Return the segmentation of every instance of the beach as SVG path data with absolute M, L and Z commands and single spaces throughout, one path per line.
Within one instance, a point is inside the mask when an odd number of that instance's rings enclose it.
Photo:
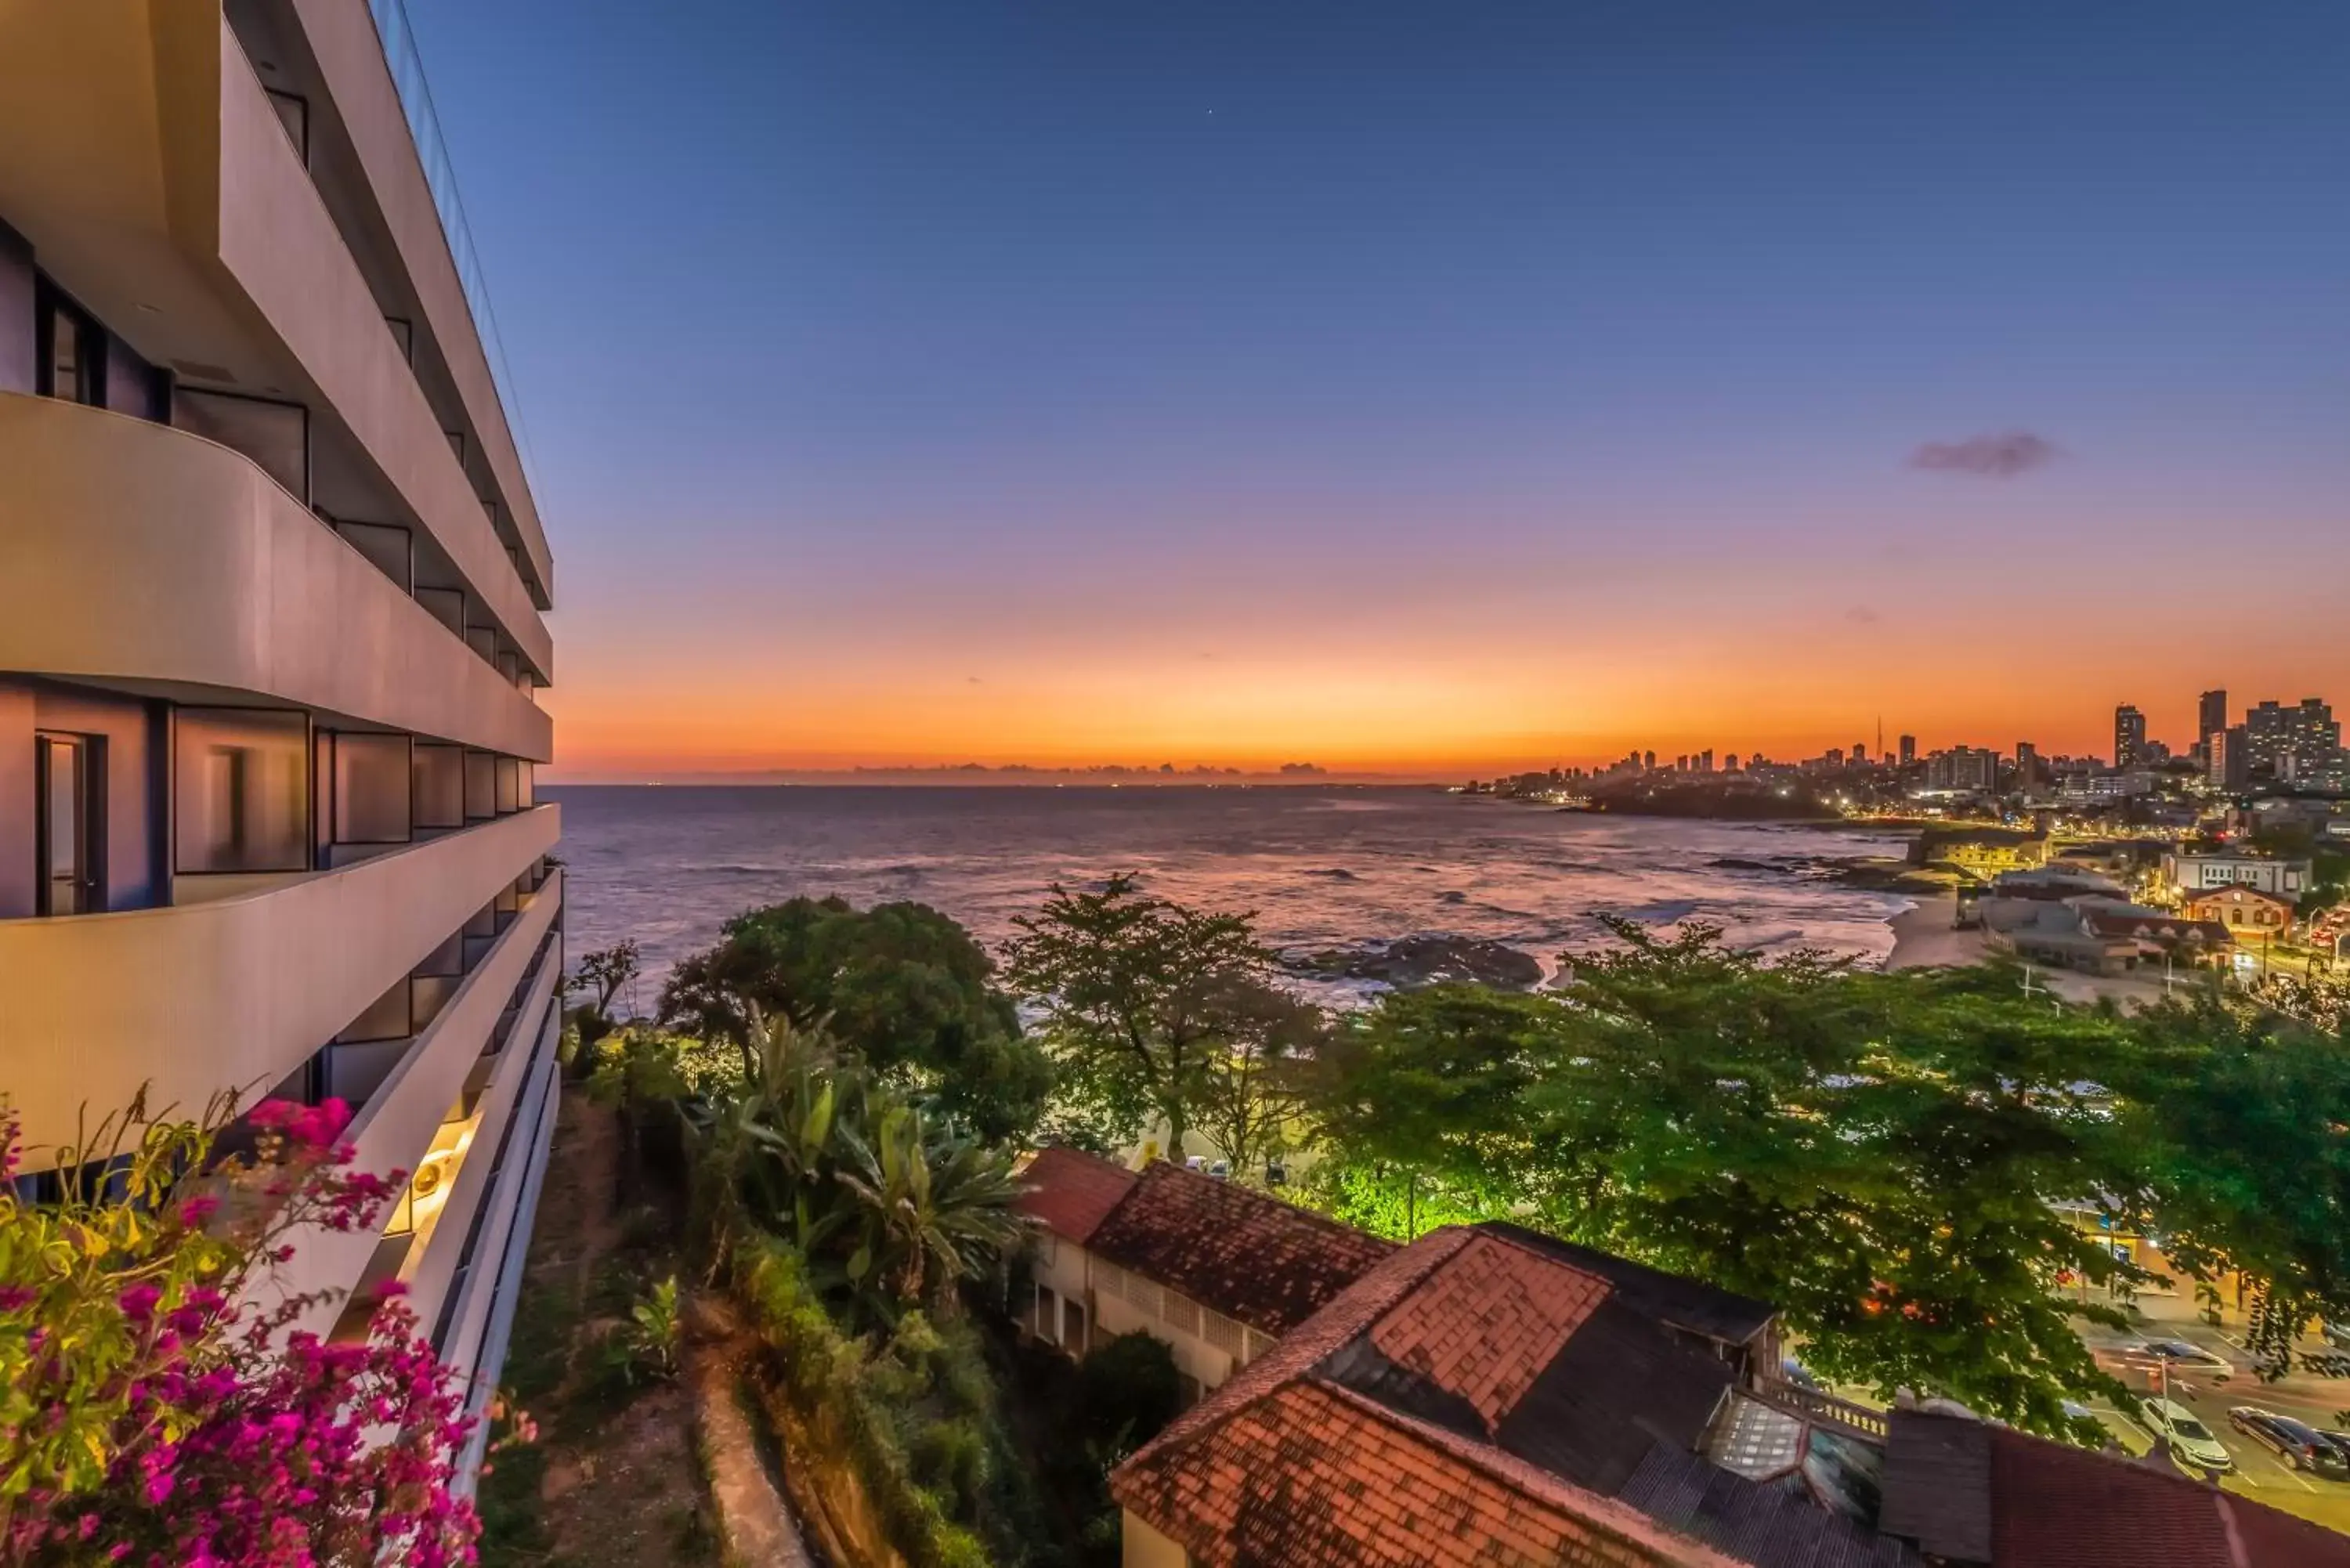
M 1970 965 L 1983 961 L 1992 953 L 1983 931 L 1955 929 L 1956 889 L 1947 888 L 1922 897 L 1910 908 L 1887 920 L 1895 943 L 1884 964 L 1887 970 Z

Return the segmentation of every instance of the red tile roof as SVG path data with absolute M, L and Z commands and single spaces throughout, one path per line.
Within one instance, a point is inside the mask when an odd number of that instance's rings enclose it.
M 1153 1444 L 1117 1470 L 1111 1485 L 1118 1501 L 1182 1546 L 1192 1562 L 1216 1568 L 1263 1563 L 1304 1568 L 1550 1568 L 1561 1564 L 1633 1568 L 1669 1564 L 1727 1565 L 1731 1561 L 1660 1528 L 1627 1506 L 1571 1489 L 1494 1450 L 1484 1450 L 1339 1388 L 1314 1381 L 1291 1381 L 1211 1423 L 1184 1444 Z
M 1521 1248 L 1473 1231 L 1448 1227 L 1384 1258 L 1304 1325 L 1175 1422 L 1112 1474 L 1116 1500 L 1205 1565 L 1279 1563 L 1290 1568 L 1566 1564 L 1615 1568 L 1669 1563 L 1725 1568 L 1732 1560 L 1669 1531 L 1626 1504 L 1575 1486 L 1494 1447 L 1440 1428 L 1339 1386 L 1316 1373 L 1324 1359 L 1369 1331 L 1407 1348 L 1441 1343 L 1430 1314 L 1414 1310 L 1420 1294 L 1435 1291 L 1467 1311 L 1497 1306 L 1507 1321 L 1516 1317 Z M 1506 1385 L 1495 1365 L 1458 1357 L 1451 1363 L 1490 1398 Z M 1586 1287 L 1589 1277 L 1548 1259 L 1534 1262 Z M 1533 1324 L 1557 1319 L 1528 1313 Z
M 1128 1193 L 1096 1224 L 1082 1242 L 1089 1251 L 1268 1334 L 1284 1335 L 1395 1250 L 1391 1243 L 1260 1192 L 1159 1160 L 1143 1170 Z
M 1991 1493 L 1994 1568 L 2350 1568 L 2350 1538 L 2178 1474 L 2002 1428 L 1992 1428 Z
M 1492 1432 L 1610 1291 L 1606 1282 L 1488 1232 L 1479 1231 L 1419 1290 L 1386 1315 L 1371 1332 L 1372 1343 L 1390 1359 L 1468 1401 Z
M 1057 1236 L 1083 1246 L 1106 1216 L 1132 1191 L 1139 1179 L 1138 1173 L 1107 1159 L 1072 1148 L 1055 1147 L 1040 1151 L 1019 1174 L 1024 1189 L 1015 1206 Z

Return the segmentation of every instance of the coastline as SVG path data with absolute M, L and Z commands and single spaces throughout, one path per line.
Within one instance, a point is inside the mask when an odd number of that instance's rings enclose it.
M 1946 887 L 1932 893 L 1921 895 L 1915 903 L 1887 921 L 1896 940 L 1882 967 L 1888 971 L 1925 967 L 1969 966 L 1987 959 L 1991 950 L 1981 931 L 1954 929 L 1957 898 L 1955 888 Z

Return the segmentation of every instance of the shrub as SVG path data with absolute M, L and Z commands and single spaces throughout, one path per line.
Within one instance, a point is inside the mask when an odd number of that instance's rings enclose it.
M 1115 1336 L 1094 1349 L 1079 1366 L 1077 1397 L 1079 1436 L 1090 1447 L 1114 1460 L 1152 1438 L 1174 1418 L 1181 1407 L 1180 1374 L 1167 1345 L 1147 1334 L 1137 1332 Z
M 59 1158 L 61 1200 L 30 1206 L 0 1185 L 0 1549 L 10 1562 L 359 1567 L 389 1559 L 431 1568 L 468 1559 L 476 1530 L 473 1510 L 449 1491 L 469 1430 L 459 1384 L 439 1364 L 404 1303 L 388 1289 L 364 1344 L 329 1345 L 291 1326 L 322 1298 L 296 1295 L 266 1311 L 246 1304 L 305 1230 L 371 1231 L 405 1178 L 348 1172 L 352 1151 L 338 1140 L 349 1114 L 338 1100 L 314 1108 L 265 1101 L 243 1120 L 252 1153 L 210 1162 L 234 1106 L 224 1096 L 197 1122 L 151 1121 L 140 1099 Z M 0 1111 L 0 1179 L 13 1174 L 19 1152 L 15 1117 Z

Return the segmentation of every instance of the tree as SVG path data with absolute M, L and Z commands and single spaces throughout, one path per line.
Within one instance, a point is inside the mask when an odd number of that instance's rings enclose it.
M 746 912 L 726 922 L 717 944 L 680 962 L 662 991 L 660 1019 L 736 1044 L 749 1058 L 754 1017 L 781 1014 L 804 1030 L 819 1027 L 878 1074 L 931 1096 L 992 1142 L 1018 1138 L 1032 1127 L 1050 1088 L 1050 1070 L 1042 1052 L 1023 1035 L 1013 1002 L 993 985 L 993 961 L 959 923 L 919 902 L 888 903 L 860 912 L 841 898 L 798 898 Z
M 1185 1137 L 1196 1122 L 1210 1075 L 1228 1060 L 1240 1021 L 1234 1003 L 1272 981 L 1276 961 L 1256 938 L 1253 914 L 1206 913 L 1140 892 L 1135 874 L 1114 876 L 1099 890 L 1073 892 L 1056 883 L 1041 911 L 1014 920 L 1020 933 L 1006 946 L 1006 975 L 1014 991 L 1045 1010 L 1045 1041 L 1059 1073 L 1061 1092 L 1130 1140 L 1154 1120 L 1169 1127 L 1170 1153 L 1180 1158 Z
M 2147 1153 L 2143 1224 L 2164 1238 L 2164 1254 L 2208 1292 L 2230 1270 L 2241 1271 L 2252 1308 L 2248 1343 L 2266 1377 L 2289 1370 L 2294 1338 L 2312 1318 L 2350 1316 L 2350 1032 L 2341 1013 L 2324 1025 L 2214 992 L 2144 1009 L 2128 1024 L 2141 1048 L 2121 1089 L 2119 1112 L 2126 1136 Z
M 577 1012 L 581 1057 L 592 1062 L 595 1045 L 617 1026 L 611 1012 L 619 994 L 629 986 L 640 972 L 640 952 L 634 940 L 625 940 L 611 946 L 586 953 L 565 988 L 567 994 L 588 995 L 590 999 Z
M 1195 1094 L 1194 1123 L 1225 1158 L 1235 1179 L 1258 1180 L 1268 1163 L 1286 1153 L 1305 1108 L 1305 1072 L 1327 1026 L 1322 1010 L 1251 977 L 1233 977 L 1210 1001 L 1207 1011 L 1222 1021 L 1222 1048 L 1207 1054 Z
M 925 1110 L 817 1031 L 799 1029 L 780 1014 L 755 1018 L 755 1067 L 738 1094 L 687 1106 L 696 1128 L 695 1206 L 699 1224 L 722 1253 L 748 1235 L 772 1235 L 792 1245 L 812 1282 L 884 1319 L 907 1307 L 949 1305 L 953 1284 L 977 1277 L 1024 1234 L 1010 1151 Z
M 2131 1189 L 2137 1168 L 2095 1095 L 2082 1085 L 2126 1060 L 2132 1044 L 2116 1018 L 2024 1002 L 2002 971 L 1862 973 L 1804 953 L 1772 964 L 1721 945 L 1719 929 L 1690 925 L 1668 939 L 1619 921 L 1612 949 L 1578 956 L 1558 992 L 1523 997 L 1451 986 L 1384 997 L 1329 1052 L 1315 1114 L 1347 1164 L 1427 1181 L 1452 1205 L 1466 1198 L 1544 1228 L 1778 1303 L 1820 1369 L 1889 1395 L 1899 1386 L 1949 1396 L 2044 1432 L 2069 1431 L 2060 1401 L 2075 1391 L 2116 1387 L 2095 1365 L 2072 1326 L 2082 1314 L 2119 1326 L 2118 1312 L 2060 1297 L 2059 1279 L 2126 1280 L 2135 1272 L 2049 1204 Z

